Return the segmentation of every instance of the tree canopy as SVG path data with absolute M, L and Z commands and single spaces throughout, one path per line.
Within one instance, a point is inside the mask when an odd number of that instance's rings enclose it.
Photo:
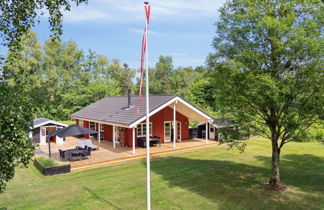
M 323 115 L 323 86 L 324 82 L 323 71 L 323 24 L 324 10 L 322 1 L 316 0 L 304 0 L 300 1 L 294 0 L 278 1 L 268 0 L 264 1 L 246 0 L 229 0 L 220 11 L 220 20 L 217 24 L 217 32 L 213 42 L 215 53 L 210 56 L 208 62 L 213 85 L 215 89 L 216 102 L 224 114 L 235 118 L 241 125 L 245 125 L 271 140 L 272 150 L 272 175 L 269 183 L 272 189 L 279 188 L 280 179 L 279 172 L 279 166 L 280 152 L 283 145 L 295 139 L 306 129 Z
M 53 40 L 58 39 L 60 34 L 62 34 L 62 14 L 64 10 L 70 10 L 72 3 L 78 4 L 88 2 L 85 0 L 24 0 L 14 1 L 4 0 L 0 2 L 0 44 L 4 47 L 8 49 L 9 56 L 0 55 L 0 71 L 1 75 L 0 82 L 0 170 L 0 192 L 4 191 L 6 182 L 13 178 L 15 167 L 20 165 L 27 166 L 33 154 L 33 146 L 28 138 L 28 134 L 32 125 L 36 104 L 30 97 L 33 93 L 31 88 L 34 84 L 32 79 L 38 69 L 39 50 L 35 43 L 29 43 L 33 48 L 31 57 L 20 53 L 23 44 L 22 39 L 35 24 L 38 18 L 44 15 L 47 11 L 49 16 L 48 19 Z

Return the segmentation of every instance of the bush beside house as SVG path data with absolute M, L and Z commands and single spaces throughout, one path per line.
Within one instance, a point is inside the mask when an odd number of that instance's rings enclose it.
M 71 170 L 71 168 L 69 164 L 65 164 L 63 165 L 58 163 L 51 159 L 48 159 L 44 157 L 34 158 L 34 164 L 37 169 L 43 174 L 46 176 L 60 174 L 65 173 L 69 173 Z

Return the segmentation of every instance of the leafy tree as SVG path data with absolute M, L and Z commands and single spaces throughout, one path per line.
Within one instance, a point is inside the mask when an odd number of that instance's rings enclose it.
M 133 77 L 135 76 L 135 72 L 128 67 L 128 64 L 124 63 L 122 67 L 118 59 L 113 59 L 112 62 L 112 64 L 110 64 L 109 68 L 111 72 L 111 79 L 114 80 L 118 82 L 121 88 L 121 91 L 123 95 L 126 95 L 128 89 L 132 89 L 133 83 Z
M 43 99 L 42 108 L 48 111 L 48 117 L 59 119 L 65 119 L 66 117 L 63 110 L 62 111 L 63 106 L 58 106 L 58 104 L 62 104 L 62 93 L 67 92 L 74 88 L 78 85 L 82 85 L 79 76 L 82 75 L 80 63 L 81 63 L 83 58 L 83 54 L 82 50 L 79 50 L 77 46 L 74 42 L 70 41 L 66 42 L 62 42 L 58 40 L 54 41 L 50 40 L 45 41 L 45 46 L 43 46 L 43 58 L 41 63 L 41 67 L 39 73 L 41 78 L 42 84 L 41 92 L 43 93 L 42 98 Z
M 33 81 L 29 75 L 34 75 L 37 68 L 26 69 L 19 61 L 25 59 L 20 53 L 22 45 L 22 38 L 35 24 L 37 17 L 43 15 L 44 11 L 48 11 L 49 15 L 50 30 L 52 31 L 53 39 L 57 38 L 62 32 L 62 14 L 63 10 L 70 10 L 72 3 L 80 4 L 87 0 L 31 0 L 9 1 L 0 1 L 0 31 L 1 45 L 8 48 L 10 56 L 5 60 L 3 55 L 0 55 L 0 67 L 3 80 L 0 85 L 0 172 L 0 192 L 4 191 L 5 185 L 14 175 L 15 166 L 22 165 L 27 166 L 28 162 L 32 155 L 33 148 L 28 138 L 28 133 L 32 125 L 33 113 L 35 106 L 35 102 L 30 100 L 30 87 Z M 34 63 L 31 59 L 29 62 Z
M 4 192 L 7 182 L 14 177 L 15 167 L 20 165 L 27 166 L 31 157 L 33 156 L 33 146 L 31 142 L 28 138 L 28 133 L 30 129 L 33 116 L 34 109 L 33 102 L 29 96 L 30 94 L 29 89 L 24 89 L 31 83 L 28 80 L 28 74 L 32 74 L 33 69 L 26 69 L 24 65 L 20 62 L 7 64 L 16 70 L 10 73 L 20 80 L 6 80 L 0 81 L 0 192 Z M 11 53 L 12 57 L 23 59 L 22 55 L 14 55 Z M 7 66 L 2 69 L 6 72 Z
M 113 59 L 110 65 L 109 59 L 104 56 L 97 55 L 94 51 L 89 50 L 88 54 L 84 55 L 83 51 L 79 49 L 75 43 L 71 41 L 65 42 L 58 40 L 46 40 L 43 46 L 37 40 L 36 34 L 31 32 L 22 40 L 23 44 L 19 53 L 24 59 L 16 59 L 9 54 L 8 59 L 15 60 L 14 64 L 19 64 L 29 71 L 33 70 L 33 73 L 28 75 L 31 82 L 29 87 L 25 87 L 33 101 L 37 103 L 37 112 L 34 112 L 35 116 L 42 117 L 46 117 L 58 120 L 66 120 L 70 118 L 70 114 L 108 95 L 120 95 L 125 93 L 133 85 L 132 80 L 134 72 L 125 63 L 123 68 L 117 59 Z
M 169 82 L 170 82 L 170 93 L 175 94 L 184 98 L 188 96 L 190 89 L 190 88 L 199 75 L 197 71 L 191 67 L 187 67 L 183 68 L 184 67 L 180 67 L 176 69 Z
M 247 125 L 255 129 L 270 140 L 272 149 L 272 172 L 269 184 L 271 189 L 281 189 L 279 167 L 282 147 L 287 143 L 295 140 L 301 133 L 315 122 L 323 112 L 323 86 L 324 82 L 323 73 L 323 21 L 324 13 L 323 2 L 318 0 L 287 0 L 283 1 L 271 0 L 258 1 L 252 0 L 230 0 L 220 11 L 220 20 L 217 24 L 217 34 L 213 43 L 216 52 L 209 57 L 209 66 L 215 91 L 216 101 L 224 107 L 224 111 L 234 116 L 243 125 Z
M 200 77 L 196 79 L 196 80 L 192 85 L 189 90 L 189 92 L 187 96 L 187 99 L 193 104 L 200 108 L 205 110 L 207 109 L 211 109 L 213 108 L 216 112 L 217 108 L 215 101 L 214 92 L 214 88 L 210 82 L 210 78 L 208 77 Z
M 171 89 L 171 80 L 174 73 L 174 70 L 172 62 L 172 57 L 168 56 L 160 56 L 155 68 L 151 70 L 150 81 L 150 94 L 166 94 L 170 93 Z

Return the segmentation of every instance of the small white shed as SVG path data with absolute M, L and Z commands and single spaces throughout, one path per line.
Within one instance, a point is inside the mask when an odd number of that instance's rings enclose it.
M 233 128 L 233 130 L 236 130 L 238 125 L 237 123 L 232 120 L 228 118 L 215 118 L 208 122 L 207 129 L 207 134 L 209 139 L 217 140 L 218 141 L 223 139 L 224 137 L 222 133 L 222 129 L 225 128 Z M 206 122 L 203 122 L 198 124 L 198 129 L 197 134 L 198 132 L 198 138 L 205 138 L 206 132 Z
M 68 125 L 55 121 L 45 118 L 38 118 L 33 121 L 33 127 L 29 134 L 30 139 L 39 144 L 40 145 L 46 145 L 46 136 L 50 134 L 58 129 L 67 127 Z M 57 144 L 62 144 L 64 143 L 63 138 L 61 138 L 57 136 L 53 137 L 51 141 Z

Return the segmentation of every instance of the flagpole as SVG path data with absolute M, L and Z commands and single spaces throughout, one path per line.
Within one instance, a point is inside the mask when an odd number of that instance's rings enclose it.
M 150 126 L 149 121 L 149 84 L 148 65 L 148 40 L 148 20 L 147 11 L 146 14 L 146 25 L 145 23 L 146 31 L 145 35 L 146 41 L 146 87 L 146 162 L 147 168 L 146 166 L 147 172 L 146 170 L 147 176 L 147 209 L 150 210 L 151 208 L 151 198 L 150 175 L 150 152 L 149 129 L 150 131 L 149 126 Z M 144 2 L 145 6 L 146 8 L 148 4 L 148 2 Z

